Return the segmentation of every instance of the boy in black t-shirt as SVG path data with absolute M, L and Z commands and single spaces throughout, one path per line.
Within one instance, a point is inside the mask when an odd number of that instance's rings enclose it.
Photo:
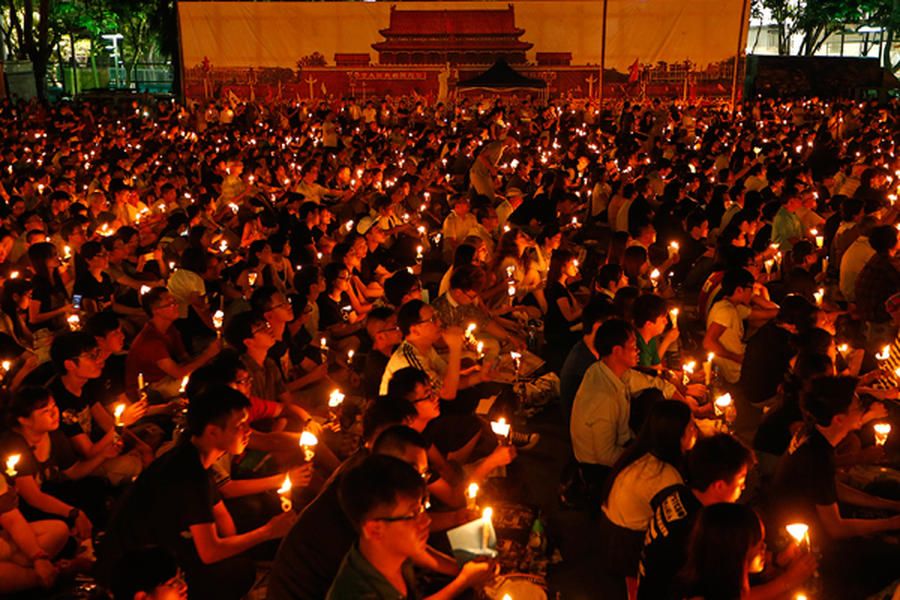
M 723 502 L 737 502 L 744 488 L 748 472 L 753 463 L 753 453 L 730 434 L 719 434 L 698 441 L 688 456 L 688 480 L 690 485 L 676 484 L 661 491 L 651 501 L 654 511 L 646 535 L 639 568 L 638 600 L 659 600 L 667 598 L 680 598 L 675 585 L 676 576 L 686 561 L 689 536 L 696 517 L 703 506 Z
M 296 520 L 296 514 L 289 512 L 280 514 L 258 529 L 239 535 L 212 478 L 210 468 L 226 451 L 236 455 L 243 452 L 249 440 L 248 409 L 249 402 L 243 394 L 223 384 L 210 386 L 191 400 L 188 415 L 188 437 L 153 463 L 138 479 L 113 516 L 100 552 L 98 567 L 99 578 L 108 578 L 115 572 L 117 561 L 128 552 L 149 545 L 157 545 L 171 552 L 186 575 L 190 598 L 242 599 L 255 581 L 255 568 L 245 552 L 261 543 L 282 537 Z

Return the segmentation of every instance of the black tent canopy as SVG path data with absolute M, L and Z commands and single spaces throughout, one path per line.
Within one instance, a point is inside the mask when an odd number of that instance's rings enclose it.
M 547 83 L 540 79 L 529 78 L 516 71 L 503 59 L 499 59 L 488 70 L 473 78 L 459 82 L 456 86 L 458 90 L 512 91 L 517 90 L 543 90 L 547 88 Z

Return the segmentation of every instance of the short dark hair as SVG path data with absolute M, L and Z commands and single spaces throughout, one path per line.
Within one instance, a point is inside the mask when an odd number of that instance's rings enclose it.
M 392 306 L 398 306 L 402 303 L 403 297 L 412 290 L 420 285 L 419 280 L 405 269 L 401 269 L 396 272 L 384 282 L 384 288 L 385 296 Z
M 623 272 L 622 266 L 618 264 L 610 263 L 602 266 L 596 277 L 595 284 L 607 289 L 612 283 L 616 283 L 621 279 Z
M 363 439 L 368 441 L 374 438 L 387 427 L 406 424 L 407 420 L 415 417 L 418 413 L 412 403 L 404 398 L 388 396 L 378 398 L 368 406 L 362 417 L 362 430 Z
M 398 325 L 404 337 L 408 336 L 412 327 L 421 321 L 421 309 L 427 305 L 423 300 L 414 299 L 402 305 L 398 312 Z
M 724 297 L 733 295 L 738 288 L 752 287 L 755 281 L 754 277 L 748 270 L 741 268 L 727 270 L 722 278 L 721 292 Z
M 39 410 L 49 404 L 52 399 L 51 393 L 46 387 L 32 386 L 24 386 L 18 390 L 13 394 L 7 410 L 8 424 L 11 427 L 17 427 L 19 418 L 28 418 L 34 411 Z
M 151 317 L 153 316 L 153 311 L 159 304 L 163 296 L 170 292 L 165 286 L 157 286 L 150 290 L 141 297 L 141 305 L 146 314 Z
M 894 226 L 888 225 L 882 225 L 873 228 L 869 235 L 869 242 L 871 247 L 879 254 L 885 254 L 897 245 L 898 236 L 898 232 Z
M 810 381 L 802 398 L 802 408 L 810 416 L 814 423 L 823 427 L 827 427 L 831 424 L 834 417 L 847 412 L 854 398 L 858 381 L 857 377 L 845 376 L 826 376 L 816 378 Z
M 596 333 L 594 343 L 595 349 L 601 359 L 610 355 L 615 347 L 624 346 L 634 334 L 633 327 L 623 319 L 614 318 L 606 321 L 599 327 Z
M 97 348 L 98 344 L 94 336 L 82 331 L 70 331 L 60 333 L 53 339 L 50 350 L 50 355 L 52 363 L 59 374 L 63 374 L 66 372 L 65 363 L 68 360 L 75 360 L 83 353 Z
M 185 390 L 188 398 L 200 393 L 215 383 L 224 383 L 230 385 L 237 379 L 238 370 L 247 370 L 236 351 L 226 347 L 213 360 L 191 373 Z
M 383 430 L 377 437 L 372 446 L 372 454 L 379 454 L 396 455 L 404 453 L 407 448 L 411 446 L 427 451 L 429 444 L 423 435 L 410 427 L 403 425 L 395 425 Z
M 94 314 L 89 317 L 85 323 L 83 331 L 95 337 L 104 337 L 120 328 L 121 324 L 117 315 L 111 311 L 103 311 Z
M 271 309 L 272 305 L 272 298 L 280 292 L 276 287 L 263 285 L 254 290 L 250 298 L 250 304 L 253 310 L 254 310 L 260 314 L 262 314 Z
M 428 375 L 425 371 L 412 367 L 405 367 L 394 372 L 388 386 L 388 396 L 406 399 L 414 391 L 416 384 L 430 385 L 430 380 Z
M 596 324 L 602 322 L 614 314 L 612 302 L 604 297 L 595 297 L 588 302 L 582 313 L 582 330 L 585 335 L 591 332 Z
M 252 310 L 239 313 L 231 317 L 224 331 L 224 337 L 230 346 L 242 354 L 246 351 L 245 341 L 253 336 L 253 328 L 265 321 L 264 317 L 258 312 Z
M 214 383 L 193 396 L 189 396 L 189 404 L 187 418 L 188 432 L 193 436 L 201 436 L 208 425 L 214 425 L 223 428 L 230 417 L 234 412 L 249 408 L 250 400 L 240 392 L 223 383 Z
M 425 482 L 417 471 L 407 463 L 393 456 L 381 455 L 373 455 L 364 459 L 361 463 L 344 474 L 339 485 L 338 495 L 341 506 L 347 518 L 359 533 L 363 523 L 379 508 L 394 508 L 401 498 L 422 498 L 425 493 Z
M 694 447 L 687 456 L 687 477 L 690 485 L 693 489 L 704 491 L 717 481 L 731 481 L 743 467 L 751 467 L 755 461 L 753 452 L 735 437 L 724 432 L 710 437 L 698 439 Z
M 633 321 L 636 328 L 640 328 L 645 324 L 656 320 L 667 313 L 667 303 L 665 299 L 655 294 L 645 294 L 637 298 L 633 305 Z

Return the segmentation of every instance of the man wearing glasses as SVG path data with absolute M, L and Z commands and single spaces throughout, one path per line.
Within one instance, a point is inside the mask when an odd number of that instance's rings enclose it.
M 342 509 L 359 535 L 358 541 L 346 555 L 326 597 L 330 600 L 361 597 L 382 599 L 419 598 L 412 565 L 436 561 L 427 544 L 430 528 L 430 519 L 427 513 L 426 483 L 418 470 L 403 460 L 385 455 L 373 455 L 346 473 L 340 482 L 339 497 Z M 452 599 L 468 589 L 481 587 L 493 577 L 494 569 L 489 562 L 469 562 L 464 565 L 452 582 L 432 597 Z

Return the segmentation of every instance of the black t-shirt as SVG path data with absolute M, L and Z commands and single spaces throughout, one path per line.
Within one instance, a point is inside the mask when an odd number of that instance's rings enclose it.
M 40 308 L 40 313 L 45 313 L 62 307 L 68 300 L 68 296 L 58 277 L 54 278 L 54 283 L 52 283 L 42 276 L 36 275 L 32 280 L 33 289 L 32 292 L 32 302 L 37 302 Z M 48 328 L 54 330 L 62 329 L 65 325 L 65 320 L 61 315 L 30 326 L 33 331 Z
M 366 457 L 366 451 L 360 450 L 341 465 L 314 501 L 304 509 L 297 522 L 281 543 L 270 576 L 267 600 L 320 600 L 325 597 L 344 557 L 359 537 L 340 507 L 338 492 L 340 477 L 350 468 Z
M 760 403 L 772 398 L 777 393 L 778 387 L 783 381 L 790 367 L 790 360 L 794 355 L 791 332 L 771 322 L 763 326 L 748 340 L 738 385 L 744 399 L 752 403 Z
M 96 311 L 104 311 L 112 305 L 115 286 L 111 278 L 108 273 L 102 273 L 101 280 L 96 280 L 89 272 L 84 272 L 77 277 L 74 286 L 73 295 L 80 295 L 85 299 L 93 300 L 97 304 Z
M 340 304 L 324 293 L 318 296 L 317 302 L 319 309 L 319 329 L 322 331 L 334 325 L 339 324 L 344 322 L 342 311 L 342 307 L 350 305 L 349 301 L 343 293 Z
M 372 399 L 377 398 L 382 377 L 389 361 L 390 357 L 383 354 L 379 350 L 372 349 L 366 356 L 362 379 L 366 398 Z
M 81 434 L 92 436 L 94 425 L 90 409 L 92 403 L 87 395 L 76 396 L 67 389 L 58 375 L 52 379 L 48 387 L 60 411 L 60 430 L 71 438 Z
M 49 432 L 50 444 L 50 451 L 46 460 L 41 462 L 27 442 L 20 434 L 10 431 L 0 440 L 0 455 L 5 457 L 14 454 L 19 454 L 21 458 L 16 468 L 17 477 L 32 476 L 40 488 L 43 483 L 60 481 L 63 477 L 62 472 L 68 469 L 77 462 L 75 451 L 66 435 L 57 429 Z
M 639 566 L 639 577 L 638 600 L 655 600 L 680 598 L 675 585 L 677 575 L 686 562 L 689 536 L 697 515 L 703 506 L 690 489 L 685 484 L 677 484 L 661 490 L 650 503 L 654 511 L 647 530 Z
M 111 573 L 118 559 L 131 550 L 148 545 L 157 545 L 171 552 L 183 569 L 188 570 L 202 564 L 189 531 L 191 526 L 214 523 L 213 507 L 222 500 L 211 473 L 203 467 L 198 449 L 189 441 L 176 446 L 153 462 L 138 478 L 111 518 L 100 556 L 102 574 Z
M 834 449 L 828 441 L 816 430 L 799 432 L 792 441 L 787 453 L 780 460 L 773 482 L 773 492 L 770 496 L 774 503 L 771 511 L 777 518 L 779 523 L 803 522 L 810 525 L 810 535 L 819 540 L 824 540 L 824 535 L 816 513 L 816 506 L 828 506 L 837 502 L 836 471 Z

